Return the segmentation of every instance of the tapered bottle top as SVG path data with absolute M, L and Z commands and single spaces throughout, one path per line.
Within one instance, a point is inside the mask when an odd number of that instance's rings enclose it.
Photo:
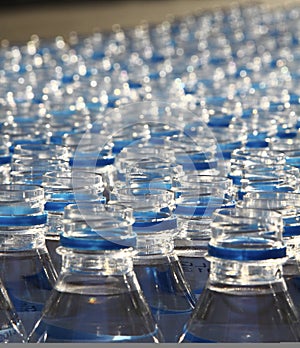
M 208 246 L 208 255 L 215 258 L 242 261 L 256 261 L 283 258 L 286 258 L 286 247 L 283 242 L 282 237 L 282 218 L 280 213 L 273 211 L 267 211 L 243 208 L 243 209 L 235 208 L 237 209 L 222 209 L 214 213 L 214 220 L 211 225 L 212 231 L 212 236 Z
M 192 173 L 186 175 L 177 191 L 177 196 L 175 213 L 179 216 L 205 216 L 207 217 L 212 215 L 213 211 L 220 208 L 233 208 L 235 205 L 235 201 L 234 197 L 235 193 L 231 179 L 222 176 L 206 175 L 202 175 L 198 173 Z
M 33 185 L 3 184 L 0 187 L 0 226 L 23 226 L 40 225 L 46 223 L 46 214 L 44 214 L 44 191 L 42 187 Z
M 64 230 L 60 237 L 60 245 L 67 248 L 93 251 L 108 250 L 114 250 L 134 247 L 136 242 L 136 237 L 132 229 L 132 225 L 134 221 L 131 209 L 121 205 L 105 205 L 97 203 L 81 203 L 77 204 L 71 204 L 65 207 L 63 223 L 64 223 Z

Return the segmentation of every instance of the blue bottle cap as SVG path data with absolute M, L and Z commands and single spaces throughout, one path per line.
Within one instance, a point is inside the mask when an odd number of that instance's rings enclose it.
M 47 220 L 47 214 L 43 213 L 44 214 L 33 215 L 5 216 L 0 215 L 0 225 L 1 227 L 6 226 L 27 226 L 27 227 L 46 224 Z
M 133 225 L 133 229 L 137 234 L 142 233 L 147 233 L 160 232 L 170 230 L 175 230 L 177 227 L 177 220 L 176 216 L 168 213 L 160 212 L 154 212 L 148 211 L 150 212 L 143 212 L 142 214 L 138 212 L 134 212 L 135 221 Z
M 136 236 L 133 234 L 124 238 L 127 232 L 127 228 L 119 228 L 111 229 L 108 231 L 91 229 L 87 228 L 79 232 L 75 235 L 69 235 L 65 233 L 60 234 L 60 245 L 64 247 L 73 249 L 94 251 L 115 250 L 122 250 L 120 249 L 135 247 L 136 243 Z
M 259 261 L 271 259 L 278 259 L 286 257 L 286 247 L 284 246 L 275 248 L 265 240 L 257 238 L 258 239 L 252 238 L 251 239 L 245 238 L 240 238 L 233 240 L 224 247 L 220 247 L 208 244 L 208 254 L 209 256 L 221 259 L 241 261 Z
M 132 210 L 120 204 L 107 206 L 97 203 L 82 202 L 84 203 L 73 204 L 66 206 L 64 212 L 64 231 L 60 237 L 61 246 L 75 249 L 96 251 L 105 250 L 114 250 L 134 247 L 136 242 L 136 236 L 131 227 L 133 222 L 132 214 Z
M 208 256 L 215 258 L 240 261 L 259 261 L 273 259 L 286 258 L 286 247 L 283 242 L 282 235 L 283 224 L 281 214 L 275 211 L 259 209 L 253 209 L 238 207 L 238 208 L 229 210 L 227 209 L 222 209 L 214 213 L 213 222 L 211 223 L 212 235 L 211 239 L 208 245 Z
M 105 166 L 114 164 L 115 158 L 114 156 L 101 156 L 98 154 L 92 155 L 89 157 L 87 153 L 85 157 L 84 154 L 80 155 L 80 153 L 76 158 L 72 157 L 69 162 L 70 166 L 72 166 L 80 168 L 80 167 L 84 168 L 93 167 L 91 168 L 98 167 L 105 167 Z

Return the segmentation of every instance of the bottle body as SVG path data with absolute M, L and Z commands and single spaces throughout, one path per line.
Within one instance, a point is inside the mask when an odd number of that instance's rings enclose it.
M 14 247 L 10 250 L 3 247 L 3 238 L 7 240 L 10 238 L 1 231 L 2 247 L 0 253 L 0 258 L 2 266 L 0 272 L 0 276 L 3 280 L 4 285 L 15 308 L 17 313 L 24 325 L 26 332 L 29 334 L 35 324 L 40 318 L 44 305 L 50 294 L 56 278 L 56 274 L 44 243 L 35 247 L 37 248 L 28 247 L 31 243 L 37 242 L 38 233 L 40 233 L 40 242 L 43 238 L 43 228 L 39 231 L 35 230 L 36 235 L 32 238 L 29 233 L 24 232 L 18 236 L 10 237 L 14 242 Z M 21 245 L 16 249 L 18 238 L 27 241 L 27 246 Z
M 184 324 L 190 316 L 195 304 L 195 300 L 187 285 L 179 259 L 175 253 L 171 253 L 159 255 L 139 255 L 134 258 L 134 270 L 153 315 L 163 335 L 166 342 L 177 342 Z
M 0 259 L 1 265 L 0 272 L 0 276 L 17 313 L 24 325 L 27 335 L 31 331 L 35 323 L 40 317 L 44 304 L 49 296 L 57 276 L 51 261 L 45 245 L 46 223 L 47 218 L 44 212 L 44 192 L 41 187 L 32 185 L 0 185 Z
M 298 314 L 288 294 L 284 280 L 281 276 L 278 280 L 254 285 L 237 285 L 215 282 L 210 279 L 207 286 L 201 295 L 199 301 L 192 317 L 180 342 L 226 342 L 230 343 L 243 342 L 249 342 L 253 343 L 263 342 L 267 343 L 276 342 L 298 342 L 300 338 L 299 333 L 299 321 Z M 213 264 L 211 272 L 215 271 Z
M 30 342 L 56 343 L 60 342 L 73 343 L 92 342 L 96 343 L 107 342 L 143 342 L 156 343 L 163 340 L 145 301 L 135 275 L 132 269 L 132 260 L 130 256 L 132 250 L 95 253 L 82 253 L 70 252 L 70 250 L 62 249 L 63 254 L 63 266 L 51 297 L 45 307 L 42 317 L 30 337 Z M 91 267 L 93 262 L 95 266 Z
M 0 298 L 0 343 L 25 343 L 27 339 L 27 335 L 24 327 L 22 322 L 16 312 L 6 290 L 3 284 L 0 280 L 1 291 Z
M 204 289 L 208 279 L 210 270 L 210 263 L 205 257 L 207 250 L 206 246 L 195 248 L 195 244 L 190 248 L 176 248 L 176 254 L 177 254 L 184 273 L 185 278 L 191 289 L 197 300 Z
M 212 236 L 208 244 L 208 259 L 210 263 L 210 274 L 207 284 L 198 301 L 192 316 L 186 325 L 185 331 L 178 342 L 226 342 L 230 343 L 239 342 L 259 342 L 264 343 L 273 342 L 299 342 L 300 336 L 299 315 L 287 289 L 283 276 L 283 266 L 288 259 L 286 247 L 282 239 L 282 222 L 281 215 L 277 212 L 273 211 L 242 208 L 234 209 L 221 209 L 213 214 L 213 220 L 211 224 Z

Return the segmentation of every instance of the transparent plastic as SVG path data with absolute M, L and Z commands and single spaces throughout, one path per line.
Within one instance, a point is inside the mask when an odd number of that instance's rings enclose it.
M 286 249 L 281 239 L 280 214 L 274 212 L 261 215 L 255 210 L 249 217 L 247 209 L 241 212 L 221 213 L 212 224 L 212 238 L 209 244 L 208 252 L 211 268 L 209 279 L 205 289 L 202 294 L 179 342 L 243 342 L 298 342 L 300 338 L 299 334 L 299 317 L 294 305 L 287 291 L 285 282 L 283 278 L 282 266 L 286 260 Z
M 42 317 L 29 337 L 29 342 L 70 343 L 89 343 L 141 342 L 157 343 L 163 340 L 156 324 L 146 303 L 133 269 L 133 249 L 135 238 L 131 228 L 133 221 L 129 211 L 129 216 L 121 206 L 108 207 L 106 212 L 102 205 L 88 204 L 80 206 L 70 205 L 65 208 L 65 230 L 61 237 L 61 245 L 57 250 L 62 256 L 62 268 L 51 297 L 46 305 Z
M 235 207 L 234 193 L 232 183 L 230 179 L 222 177 L 204 176 L 195 175 L 197 176 L 190 176 L 180 189 L 181 193 L 177 203 L 175 211 L 178 221 L 178 227 L 179 233 L 175 240 L 175 250 L 183 267 L 186 278 L 195 296 L 198 297 L 204 288 L 210 272 L 209 261 L 205 259 L 207 248 L 211 235 L 210 225 L 212 221 L 212 216 L 213 212 L 221 208 L 225 208 L 230 209 Z
M 249 193 L 244 197 L 243 206 L 259 209 L 267 209 L 280 212 L 283 220 L 283 236 L 287 249 L 287 253 L 289 258 L 283 266 L 283 274 L 290 294 L 295 304 L 299 313 L 299 299 L 300 293 L 298 283 L 299 285 L 299 277 L 300 273 L 299 262 L 300 240 L 299 232 L 299 214 L 300 200 L 299 193 L 293 192 L 286 193 L 266 192 L 260 192 L 258 193 Z
M 133 226 L 133 230 L 137 236 L 136 254 L 134 258 L 134 269 L 136 273 L 147 301 L 162 333 L 166 342 L 177 342 L 184 323 L 190 315 L 195 304 L 195 299 L 186 280 L 181 266 L 178 257 L 174 251 L 174 238 L 177 233 L 177 218 L 172 214 L 174 197 L 172 193 L 164 190 L 157 190 L 133 189 L 127 188 L 116 191 L 116 197 L 118 201 L 132 208 L 135 220 Z
M 0 185 L 0 222 L 1 252 L 0 254 L 2 266 L 0 272 L 3 283 L 19 316 L 23 323 L 28 334 L 40 316 L 45 302 L 50 295 L 51 290 L 57 276 L 45 245 L 46 223 L 46 216 L 44 213 L 44 192 L 42 187 L 21 185 Z
M 8 135 L 2 135 L 0 138 L 0 183 L 3 184 L 9 184 L 11 179 L 10 177 L 11 165 L 11 155 L 9 151 L 10 141 L 10 139 Z
M 27 340 L 27 335 L 24 327 L 16 312 L 14 307 L 3 284 L 0 280 L 0 286 L 1 290 L 0 297 L 0 343 L 25 343 Z
M 63 171 L 46 172 L 42 177 L 42 187 L 44 187 L 45 195 L 45 210 L 47 213 L 47 223 L 48 229 L 46 233 L 46 245 L 50 256 L 56 270 L 59 272 L 61 265 L 61 257 L 56 253 L 56 249 L 59 245 L 59 238 L 60 234 L 63 230 L 63 215 L 65 206 L 79 202 L 94 202 L 105 203 L 105 197 L 103 196 L 104 186 L 101 174 L 86 172 L 84 174 L 69 170 Z
M 166 188 L 165 189 L 173 191 L 177 189 L 180 185 L 181 180 L 184 175 L 181 165 L 172 163 L 172 162 L 165 160 L 166 161 L 161 160 L 157 161 L 157 158 L 147 158 L 137 161 L 137 160 L 132 163 L 127 162 L 127 167 L 125 173 L 125 181 L 128 186 L 140 188 L 151 189 L 149 190 L 157 188 L 160 189 Z

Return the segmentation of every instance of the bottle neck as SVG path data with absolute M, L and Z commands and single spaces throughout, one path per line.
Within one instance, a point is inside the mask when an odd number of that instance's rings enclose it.
M 210 226 L 212 219 L 210 216 L 205 216 L 201 217 L 199 216 L 195 217 L 191 217 L 189 216 L 183 217 L 179 216 L 178 219 L 179 230 L 178 239 L 201 240 L 209 240 L 211 236 L 211 230 Z
M 61 275 L 68 273 L 74 273 L 93 276 L 94 275 L 101 275 L 105 276 L 114 275 L 123 275 L 133 270 L 133 249 L 131 248 L 114 250 L 106 250 L 92 251 L 71 249 L 63 247 L 59 247 L 57 251 L 62 257 L 62 262 Z
M 273 283 L 281 282 L 283 278 L 283 265 L 287 258 L 281 259 L 272 259 L 261 261 L 255 261 L 241 262 L 233 260 L 226 260 L 209 257 L 210 265 L 209 288 L 219 287 L 217 284 L 239 286 L 256 286 Z
M 174 249 L 174 231 L 163 231 L 161 232 L 157 232 L 142 234 L 137 233 L 137 242 L 136 247 L 137 255 L 141 256 L 144 255 L 160 255 L 167 254 L 171 253 Z
M 43 225 L 36 226 L 24 227 L 19 226 L 3 227 L 3 225 L 0 229 L 0 251 L 10 252 L 10 251 L 14 252 L 41 249 L 45 249 L 46 251 L 45 241 L 46 227 Z

